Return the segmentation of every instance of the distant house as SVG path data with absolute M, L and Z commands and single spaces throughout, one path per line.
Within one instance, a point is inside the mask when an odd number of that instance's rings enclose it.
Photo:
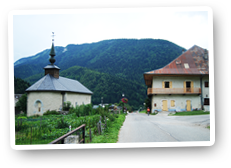
M 20 97 L 24 94 L 16 94 L 14 95 L 15 105 L 15 115 L 21 114 L 20 113 L 20 111 L 16 109 L 16 103 L 19 101 Z
M 144 73 L 144 77 L 145 83 L 148 87 L 147 94 L 151 99 L 151 106 L 152 112 L 159 111 L 191 111 L 197 109 L 203 109 L 207 111 L 211 110 L 210 109 L 209 102 L 210 97 L 209 92 L 209 55 L 207 50 L 202 48 L 195 45 L 191 48 L 185 52 L 184 52 L 177 58 L 164 67 L 163 68 L 147 72 Z
M 27 116 L 37 115 L 41 115 L 48 110 L 55 110 L 59 111 L 63 109 L 64 102 L 70 101 L 74 107 L 78 105 L 85 104 L 91 104 L 91 96 L 93 93 L 79 82 L 75 80 L 70 79 L 59 76 L 59 72 L 60 68 L 54 65 L 55 60 L 54 57 L 55 55 L 54 44 L 52 41 L 52 48 L 51 46 L 50 56 L 51 56 L 49 60 L 51 64 L 44 67 L 45 71 L 45 76 L 39 80 L 34 84 L 27 89 L 26 90 L 28 99 L 27 100 Z
M 16 105 L 16 104 L 22 95 L 23 94 L 15 94 L 14 97 L 15 103 L 15 107 Z

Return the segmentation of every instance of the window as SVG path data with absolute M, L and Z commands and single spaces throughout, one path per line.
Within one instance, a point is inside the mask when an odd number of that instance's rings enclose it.
M 186 81 L 186 88 L 191 88 L 191 81 Z
M 209 82 L 208 81 L 204 81 L 206 82 L 204 83 L 206 88 L 209 87 Z
M 37 100 L 35 104 L 35 108 L 37 108 L 37 111 L 40 112 L 41 112 L 41 103 L 42 105 L 41 101 Z
M 209 98 L 204 98 L 204 105 L 209 105 Z
M 167 80 L 165 83 L 165 88 L 171 88 L 169 86 L 169 82 Z
M 162 81 L 162 88 L 172 88 L 172 81 Z

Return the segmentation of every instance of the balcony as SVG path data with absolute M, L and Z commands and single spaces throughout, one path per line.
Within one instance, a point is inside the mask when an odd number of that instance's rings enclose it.
M 148 95 L 155 94 L 196 94 L 200 95 L 201 93 L 201 88 L 148 88 L 147 93 Z

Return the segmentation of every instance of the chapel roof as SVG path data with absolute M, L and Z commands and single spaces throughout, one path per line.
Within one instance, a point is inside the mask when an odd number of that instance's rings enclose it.
M 93 94 L 93 93 L 79 82 L 76 80 L 74 80 L 63 77 L 56 78 L 49 74 L 48 74 L 42 78 L 35 83 L 26 90 L 27 92 L 36 91 L 56 91 L 73 92 L 87 94 Z

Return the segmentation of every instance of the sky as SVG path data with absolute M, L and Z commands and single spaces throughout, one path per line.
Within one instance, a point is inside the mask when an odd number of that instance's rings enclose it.
M 21 58 L 35 55 L 40 52 L 51 47 L 52 37 L 52 32 L 54 32 L 54 42 L 55 46 L 61 46 L 65 47 L 69 44 L 78 44 L 98 42 L 103 40 L 124 38 L 129 39 L 140 39 L 147 38 L 168 40 L 184 48 L 188 49 L 195 45 L 208 49 L 212 46 L 209 41 L 211 33 L 211 25 L 209 21 L 210 14 L 206 8 L 132 8 L 128 9 L 124 8 L 106 8 L 102 9 L 89 9 L 67 10 L 52 10 L 15 12 L 12 19 L 13 47 L 14 63 Z

